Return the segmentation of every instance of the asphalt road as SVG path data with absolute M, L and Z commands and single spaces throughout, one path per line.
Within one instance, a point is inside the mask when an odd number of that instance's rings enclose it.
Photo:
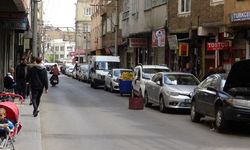
M 93 89 L 87 84 L 62 75 L 61 74 L 59 86 L 55 87 L 50 87 L 48 95 L 44 95 L 40 110 L 41 136 L 43 150 L 106 150 L 225 150 L 238 150 L 249 149 L 250 145 L 250 126 L 238 126 L 239 130 L 232 129 L 230 132 L 223 134 L 215 132 L 213 129 L 211 120 L 205 120 L 201 123 L 197 124 L 190 121 L 189 116 L 187 112 L 175 112 L 163 114 L 159 112 L 157 107 L 149 108 L 142 110 L 128 110 L 128 97 L 122 97 L 117 93 L 111 93 L 107 92 L 102 89 Z

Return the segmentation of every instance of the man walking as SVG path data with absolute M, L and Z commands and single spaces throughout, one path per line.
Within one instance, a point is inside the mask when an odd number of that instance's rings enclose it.
M 36 64 L 29 70 L 27 78 L 29 82 L 31 89 L 33 108 L 34 108 L 33 112 L 33 116 L 36 118 L 39 112 L 38 107 L 39 109 L 40 99 L 42 95 L 44 87 L 45 89 L 46 94 L 48 91 L 48 78 L 46 69 L 44 65 L 42 65 L 42 60 L 39 56 L 37 59 L 36 57 Z
M 26 58 L 22 57 L 24 58 L 21 58 L 20 64 L 16 67 L 16 87 L 17 93 L 21 95 L 25 100 L 26 97 L 26 92 L 27 88 L 26 83 L 27 70 L 27 66 L 26 62 L 27 64 Z

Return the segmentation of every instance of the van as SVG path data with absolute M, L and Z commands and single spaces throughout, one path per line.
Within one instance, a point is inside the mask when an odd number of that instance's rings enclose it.
M 168 67 L 159 65 L 139 65 L 134 68 L 134 78 L 132 82 L 132 94 L 135 96 L 142 96 L 144 99 L 145 86 L 145 82 L 146 82 L 152 78 L 152 76 L 159 72 L 168 72 L 171 70 Z
M 104 85 L 105 83 L 105 77 L 109 72 L 111 69 L 115 68 L 119 68 L 120 63 L 120 59 L 119 56 L 91 56 L 89 59 L 89 79 L 90 85 L 92 88 L 96 88 L 98 86 Z

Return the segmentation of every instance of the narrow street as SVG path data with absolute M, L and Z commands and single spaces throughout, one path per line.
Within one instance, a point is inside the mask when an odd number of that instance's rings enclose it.
M 203 123 L 197 124 L 191 122 L 188 113 L 182 112 L 174 112 L 170 114 L 164 114 L 159 112 L 157 107 L 149 108 L 142 110 L 128 110 L 128 97 L 122 97 L 117 93 L 111 93 L 107 92 L 102 89 L 92 89 L 89 84 L 84 83 L 60 74 L 60 82 L 58 86 L 49 88 L 49 93 L 43 96 L 39 115 L 41 119 L 42 144 L 43 150 L 82 150 L 86 149 L 91 150 L 175 150 L 201 150 L 214 149 L 218 150 L 227 149 L 236 149 L 238 150 L 249 149 L 250 145 L 249 141 L 250 135 L 249 127 L 238 131 L 232 131 L 232 133 L 221 134 L 216 132 L 212 129 L 211 122 L 207 121 L 203 121 Z

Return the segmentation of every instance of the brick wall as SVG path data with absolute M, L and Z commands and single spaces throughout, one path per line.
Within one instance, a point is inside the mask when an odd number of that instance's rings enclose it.
M 169 7 L 168 11 L 169 15 L 168 20 L 169 18 L 168 26 L 169 24 L 169 31 L 173 33 L 180 32 L 188 32 L 191 27 L 195 29 L 199 26 L 201 26 L 209 23 L 213 23 L 222 22 L 223 24 L 224 10 L 224 5 L 210 6 L 210 0 L 192 0 L 191 8 L 191 12 L 189 15 L 185 16 L 178 16 L 178 0 L 169 0 Z

